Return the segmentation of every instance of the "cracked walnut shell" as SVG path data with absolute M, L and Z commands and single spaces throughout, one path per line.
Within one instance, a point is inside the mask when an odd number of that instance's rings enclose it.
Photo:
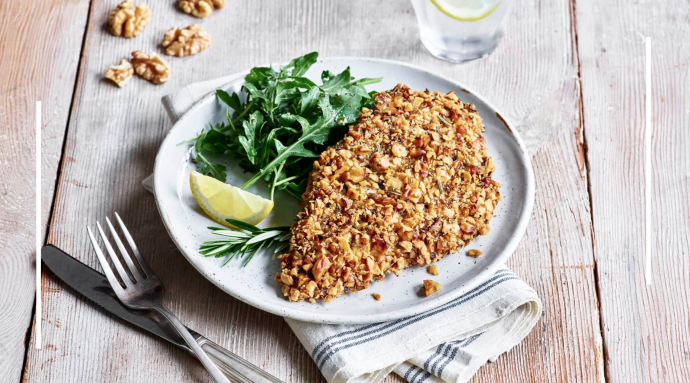
M 118 87 L 122 87 L 126 85 L 133 75 L 134 71 L 133 67 L 131 63 L 124 59 L 118 64 L 120 65 L 111 66 L 108 70 L 105 75 L 106 78 L 111 80 L 116 83 Z
M 225 0 L 179 0 L 178 5 L 181 10 L 186 13 L 194 16 L 198 18 L 203 18 L 209 16 L 216 8 L 221 9 L 225 4 Z
M 198 25 L 190 25 L 185 28 L 180 28 L 176 27 L 172 28 L 166 33 L 162 42 L 162 46 L 166 48 L 166 54 L 173 56 L 183 57 L 196 54 L 210 46 L 212 41 L 211 36 Z
M 108 18 L 108 23 L 110 26 L 110 30 L 113 35 L 128 38 L 132 38 L 138 35 L 148 25 L 150 18 L 151 11 L 146 4 L 141 4 L 138 6 L 134 6 L 132 0 L 125 0 L 116 7 L 110 14 Z
M 167 82 L 170 76 L 170 67 L 162 58 L 153 53 L 147 55 L 140 50 L 132 52 L 132 64 L 136 73 L 143 78 L 155 84 L 161 84 Z

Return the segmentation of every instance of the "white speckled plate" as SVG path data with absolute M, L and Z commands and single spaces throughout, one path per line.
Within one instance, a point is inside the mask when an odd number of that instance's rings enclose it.
M 279 261 L 269 253 L 258 254 L 246 268 L 239 259 L 222 268 L 225 259 L 207 258 L 198 253 L 199 244 L 214 237 L 205 227 L 215 224 L 196 204 L 189 187 L 189 172 L 197 168 L 190 158 L 191 144 L 176 145 L 193 137 L 210 122 L 217 123 L 225 120 L 225 108 L 212 93 L 201 100 L 175 124 L 160 149 L 155 162 L 154 183 L 157 206 L 166 228 L 181 252 L 198 271 L 224 291 L 240 300 L 270 313 L 304 321 L 327 323 L 368 323 L 386 321 L 414 315 L 434 308 L 459 296 L 489 276 L 506 261 L 515 249 L 527 226 L 534 200 L 534 179 L 529 157 L 515 129 L 485 100 L 456 81 L 404 63 L 376 59 L 343 57 L 319 60 L 306 75 L 318 82 L 323 69 L 340 72 L 349 65 L 354 77 L 383 77 L 383 82 L 369 86 L 368 90 L 384 90 L 393 88 L 397 83 L 405 83 L 413 89 L 426 89 L 444 92 L 454 90 L 463 101 L 473 103 L 484 121 L 489 152 L 496 164 L 495 178 L 501 185 L 502 199 L 491 222 L 491 233 L 472 242 L 470 247 L 482 250 L 484 255 L 475 259 L 460 253 L 447 256 L 437 263 L 441 272 L 435 279 L 444 286 L 441 291 L 428 298 L 417 295 L 423 280 L 430 277 L 423 268 L 413 266 L 397 276 L 389 274 L 384 281 L 372 283 L 369 289 L 355 294 L 347 293 L 329 303 L 289 302 L 285 300 L 273 278 L 280 268 Z M 277 191 L 274 210 L 260 226 L 291 225 L 299 209 L 294 198 Z M 239 186 L 251 176 L 232 163 L 226 162 L 228 169 L 228 183 Z M 224 87 L 228 92 L 239 91 L 245 74 L 238 74 L 237 80 Z M 268 191 L 260 180 L 250 191 L 268 197 Z M 374 301 L 370 293 L 380 293 L 382 301 Z

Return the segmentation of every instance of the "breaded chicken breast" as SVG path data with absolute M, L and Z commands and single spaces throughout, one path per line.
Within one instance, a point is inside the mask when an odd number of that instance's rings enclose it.
M 355 292 L 367 288 L 373 280 L 382 280 L 387 273 L 397 274 L 411 265 L 425 266 L 459 250 L 479 235 L 487 234 L 494 209 L 500 199 L 499 184 L 491 178 L 496 166 L 487 153 L 482 121 L 473 105 L 464 103 L 452 92 L 445 94 L 427 91 L 411 91 L 406 85 L 398 85 L 393 90 L 376 94 L 374 110 L 363 109 L 356 125 L 351 125 L 345 138 L 322 153 L 313 166 L 308 187 L 303 196 L 304 206 L 293 226 L 289 252 L 280 255 L 282 272 L 275 276 L 285 297 L 291 301 L 328 301 L 348 291 Z

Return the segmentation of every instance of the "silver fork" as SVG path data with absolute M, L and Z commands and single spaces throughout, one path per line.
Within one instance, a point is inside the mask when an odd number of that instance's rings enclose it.
M 91 242 L 104 272 L 114 291 L 122 303 L 130 309 L 143 310 L 152 310 L 163 315 L 185 341 L 217 383 L 231 383 L 229 381 L 193 336 L 174 314 L 162 304 L 162 297 L 164 293 L 164 288 L 139 251 L 132 237 L 117 213 L 114 214 L 126 239 L 144 274 L 140 273 L 116 232 L 110 221 L 106 216 L 107 224 L 115 242 L 121 253 L 124 261 L 133 278 L 134 282 L 130 278 L 98 222 L 97 223 L 98 230 L 116 270 L 115 274 L 97 243 L 91 229 L 87 227 Z M 224 368 L 236 383 L 253 383 L 247 377 L 232 369 Z M 247 364 L 249 363 L 237 357 L 236 363 Z M 120 276 L 125 286 L 123 287 L 117 279 L 116 274 Z M 264 372 L 253 371 L 254 373 L 265 374 Z M 266 381 L 279 381 L 274 378 Z M 253 369 L 258 370 L 255 366 L 250 365 Z

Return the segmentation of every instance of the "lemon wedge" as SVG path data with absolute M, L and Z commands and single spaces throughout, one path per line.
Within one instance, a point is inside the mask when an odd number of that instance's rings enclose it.
M 494 1 L 480 0 L 430 0 L 439 10 L 447 16 L 460 21 L 478 21 L 488 16 L 496 10 L 500 6 L 501 2 L 495 3 Z
M 242 221 L 250 224 L 255 225 L 262 221 L 271 211 L 274 205 L 274 202 L 231 185 L 227 184 L 208 176 L 203 175 L 193 170 L 190 174 L 190 185 L 193 196 L 201 208 L 215 221 L 226 226 L 233 227 L 226 222 L 228 218 Z

